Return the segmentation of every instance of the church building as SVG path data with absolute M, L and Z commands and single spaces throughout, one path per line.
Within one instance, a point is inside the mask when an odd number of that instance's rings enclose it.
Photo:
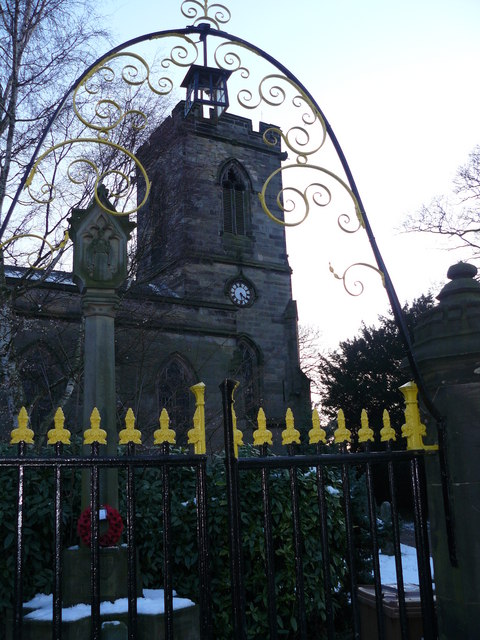
M 286 409 L 291 407 L 298 427 L 307 426 L 310 409 L 309 382 L 300 369 L 297 334 L 297 311 L 292 292 L 284 226 L 275 223 L 263 212 L 258 195 L 267 177 L 280 167 L 283 156 L 279 143 L 266 145 L 262 134 L 271 126 L 261 123 L 257 132 L 249 119 L 193 104 L 179 103 L 137 154 L 152 181 L 148 201 L 137 213 L 136 275 L 120 292 L 121 301 L 116 316 L 116 377 L 119 429 L 128 406 L 133 409 L 147 445 L 156 427 L 161 409 L 166 408 L 179 445 L 186 445 L 186 432 L 192 425 L 194 398 L 188 387 L 200 382 L 205 382 L 207 445 L 210 451 L 223 448 L 220 384 L 227 376 L 239 381 L 235 405 L 239 426 L 250 443 L 259 407 L 264 407 L 269 428 L 283 426 Z M 16 339 L 27 402 L 38 403 L 32 414 L 32 427 L 46 430 L 41 421 L 57 403 L 62 403 L 72 431 L 82 431 L 80 404 L 82 400 L 81 345 L 81 297 L 69 274 L 55 273 L 44 282 L 18 296 L 15 303 L 19 329 Z M 272 181 L 270 209 L 275 208 L 275 198 L 282 188 L 280 172 Z M 21 273 L 11 272 L 6 282 L 15 286 Z M 146 187 L 139 180 L 139 202 Z

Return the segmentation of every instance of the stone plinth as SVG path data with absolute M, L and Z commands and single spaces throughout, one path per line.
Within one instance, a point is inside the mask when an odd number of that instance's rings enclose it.
M 90 565 L 90 549 L 85 547 L 66 549 L 63 555 L 63 567 L 62 576 L 63 580 L 62 593 L 64 607 L 69 607 L 81 603 L 91 604 Z M 100 548 L 100 592 L 102 600 L 114 601 L 128 596 L 127 547 Z M 137 574 L 137 596 L 142 596 L 140 577 Z
M 200 640 L 199 621 L 199 607 L 195 605 L 173 611 L 173 636 L 182 640 Z M 138 614 L 136 640 L 164 640 L 165 636 L 164 626 L 165 622 L 163 614 L 154 614 L 150 615 Z M 35 621 L 25 618 L 22 630 L 22 640 L 52 640 L 52 621 Z M 85 640 L 91 637 L 91 627 L 90 618 L 86 617 L 75 621 L 62 623 L 62 640 Z M 128 613 L 112 614 L 102 616 L 102 625 L 107 622 L 117 622 L 119 627 L 118 638 L 126 639 L 125 630 L 128 624 Z M 7 622 L 7 640 L 13 640 L 11 617 Z M 111 625 L 107 625 L 109 634 L 113 632 Z M 102 638 L 106 627 L 106 625 L 102 628 Z

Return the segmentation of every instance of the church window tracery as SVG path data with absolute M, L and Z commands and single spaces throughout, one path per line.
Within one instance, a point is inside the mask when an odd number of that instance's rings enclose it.
M 196 382 L 193 370 L 189 364 L 178 354 L 173 354 L 166 362 L 160 370 L 158 378 L 157 389 L 158 405 L 159 413 L 164 407 L 167 411 L 170 419 L 170 425 L 181 438 L 192 425 L 193 408 L 194 400 L 189 388 Z
M 245 338 L 241 338 L 238 343 L 238 360 L 236 376 L 240 383 L 239 393 L 237 395 L 242 414 L 251 419 L 255 418 L 261 403 L 260 398 L 260 377 L 261 379 L 259 356 L 257 349 L 251 341 Z
M 247 235 L 249 208 L 249 199 L 248 178 L 246 174 L 239 164 L 235 162 L 231 162 L 223 170 L 221 181 L 223 200 L 224 232 L 236 235 Z

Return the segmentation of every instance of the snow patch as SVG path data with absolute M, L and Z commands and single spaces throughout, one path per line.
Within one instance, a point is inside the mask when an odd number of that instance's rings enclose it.
M 418 586 L 419 582 L 416 549 L 407 545 L 401 544 L 401 553 L 403 580 L 405 586 L 410 585 Z M 397 578 L 395 564 L 395 556 L 388 556 L 380 553 L 380 568 L 381 582 L 383 585 L 396 586 L 397 582 Z M 430 564 L 433 576 L 433 565 L 431 557 Z
M 139 615 L 158 615 L 164 613 L 164 589 L 145 589 L 143 592 L 143 597 L 137 599 L 137 611 Z M 38 594 L 29 602 L 25 604 L 25 608 L 35 609 L 24 617 L 28 619 L 43 621 L 52 621 L 53 617 L 52 605 L 53 599 L 52 595 Z M 74 606 L 62 609 L 62 619 L 66 622 L 72 622 L 91 616 L 91 609 L 90 605 L 84 604 L 78 604 Z M 128 613 L 128 598 L 124 598 L 111 602 L 102 602 L 100 606 L 100 611 L 101 615 L 124 614 Z M 193 606 L 195 605 L 191 600 L 184 598 L 177 597 L 175 591 L 173 591 L 173 609 L 177 610 Z
M 326 486 L 326 490 L 329 494 L 333 496 L 337 496 L 340 495 L 340 490 L 334 487 L 329 485 L 330 486 Z

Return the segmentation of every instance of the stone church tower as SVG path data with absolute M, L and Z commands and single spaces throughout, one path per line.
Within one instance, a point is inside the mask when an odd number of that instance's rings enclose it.
M 127 409 L 132 407 L 147 446 L 151 445 L 161 410 L 166 407 L 179 446 L 187 446 L 187 432 L 192 426 L 195 399 L 189 388 L 202 381 L 206 386 L 205 405 L 208 451 L 223 449 L 222 403 L 219 385 L 227 377 L 240 381 L 235 397 L 238 425 L 245 434 L 245 442 L 251 442 L 259 407 L 264 408 L 269 428 L 284 427 L 286 408 L 292 408 L 297 428 L 309 427 L 310 413 L 309 383 L 299 366 L 296 304 L 292 298 L 291 273 L 286 252 L 285 228 L 271 221 L 262 210 L 258 196 L 267 177 L 280 167 L 282 156 L 280 145 L 266 145 L 262 136 L 268 125 L 262 123 L 255 132 L 249 119 L 225 112 L 207 117 L 195 103 L 187 115 L 181 102 L 137 154 L 146 168 L 152 185 L 150 196 L 137 215 L 137 276 L 118 291 L 119 303 L 115 318 L 116 396 L 117 424 L 122 425 Z M 24 386 L 26 404 L 35 403 L 30 422 L 35 430 L 45 430 L 47 418 L 61 402 L 72 432 L 82 432 L 85 426 L 81 420 L 83 335 L 81 295 L 70 273 L 54 272 L 44 281 L 14 298 L 18 329 L 15 339 Z M 271 190 L 270 210 L 275 210 L 275 199 L 282 185 L 278 174 Z M 14 290 L 21 277 L 17 268 L 6 279 Z M 273 431 L 276 444 L 280 444 L 280 433 Z
M 179 367 L 184 366 L 217 392 L 218 385 L 227 375 L 241 382 L 237 395 L 237 414 L 246 429 L 251 425 L 259 406 L 263 406 L 272 426 L 282 420 L 289 405 L 299 420 L 309 419 L 309 385 L 299 368 L 296 303 L 292 300 L 291 271 L 288 263 L 284 227 L 271 221 L 262 210 L 258 196 L 267 177 L 279 168 L 282 158 L 280 143 L 270 146 L 263 141 L 263 133 L 270 126 L 260 122 L 259 131 L 253 131 L 251 120 L 228 113 L 218 116 L 211 110 L 208 118 L 197 105 L 186 115 L 183 101 L 162 124 L 138 154 L 145 165 L 152 184 L 151 196 L 138 215 L 138 280 L 162 292 L 178 310 L 177 337 L 167 330 L 161 345 L 162 357 L 173 358 Z M 276 194 L 281 190 L 281 178 L 279 174 L 272 182 L 270 207 L 274 210 Z

